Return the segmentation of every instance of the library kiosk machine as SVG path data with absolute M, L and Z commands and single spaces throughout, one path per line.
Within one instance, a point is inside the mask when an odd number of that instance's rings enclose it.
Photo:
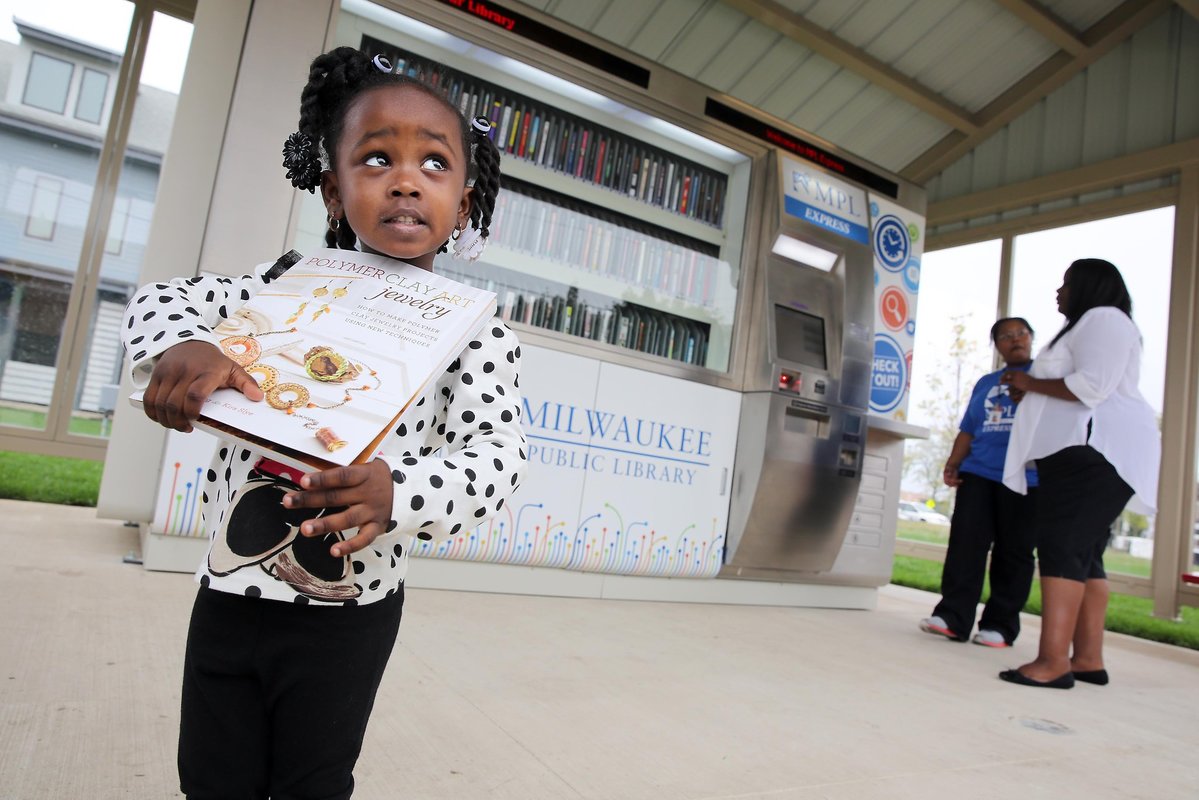
M 784 155 L 774 153 L 761 251 L 765 256 L 754 287 L 746 369 L 723 576 L 799 580 L 830 570 L 842 546 L 859 488 L 866 435 L 873 332 L 873 267 L 864 191 L 840 192 L 845 183 Z

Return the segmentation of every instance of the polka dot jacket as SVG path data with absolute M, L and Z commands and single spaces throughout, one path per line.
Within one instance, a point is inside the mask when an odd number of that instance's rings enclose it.
M 394 594 L 405 578 L 410 544 L 416 539 L 437 542 L 467 535 L 501 511 L 525 474 L 527 445 L 520 427 L 521 402 L 518 390 L 520 347 L 514 333 L 495 318 L 410 408 L 379 448 L 393 476 L 393 511 L 387 531 L 366 548 L 337 560 L 329 552 L 333 537 L 350 538 L 354 530 L 313 539 L 297 535 L 300 522 L 326 512 L 315 509 L 286 510 L 279 501 L 299 475 L 271 474 L 259 467 L 260 454 L 222 439 L 201 486 L 204 520 L 211 539 L 207 557 L 196 572 L 199 584 L 223 591 L 296 603 L 323 605 L 366 604 Z M 220 346 L 213 328 L 271 281 L 270 264 L 262 264 L 251 275 L 234 278 L 204 276 L 148 285 L 139 290 L 128 305 L 122 334 L 137 388 L 147 385 L 158 355 L 176 343 L 198 339 Z

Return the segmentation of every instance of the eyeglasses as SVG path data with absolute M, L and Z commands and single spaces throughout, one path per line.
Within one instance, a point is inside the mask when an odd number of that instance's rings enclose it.
M 996 343 L 1012 341 L 1031 336 L 1031 332 L 1027 329 L 1022 329 L 1018 331 L 1011 331 L 999 334 L 995 338 Z

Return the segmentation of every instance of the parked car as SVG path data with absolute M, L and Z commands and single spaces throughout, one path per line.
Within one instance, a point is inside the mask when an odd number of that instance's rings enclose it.
M 907 521 L 917 521 L 942 526 L 950 526 L 949 518 L 937 511 L 916 503 L 905 501 L 899 501 L 898 518 Z

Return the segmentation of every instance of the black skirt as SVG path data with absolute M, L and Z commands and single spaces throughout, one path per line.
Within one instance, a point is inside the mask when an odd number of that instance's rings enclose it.
M 1044 577 L 1057 577 L 1080 581 L 1106 577 L 1102 561 L 1112 526 L 1134 493 L 1133 489 L 1120 477 L 1113 466 L 1096 450 L 1088 445 L 1068 447 L 1036 461 L 1039 487 L 1035 529 L 1040 575 Z

